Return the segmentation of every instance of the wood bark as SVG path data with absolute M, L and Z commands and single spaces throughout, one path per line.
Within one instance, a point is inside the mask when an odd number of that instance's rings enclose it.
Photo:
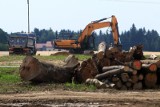
M 120 80 L 115 83 L 115 87 L 118 89 L 121 89 L 123 85 L 121 80 Z
M 80 64 L 78 61 L 78 58 L 75 57 L 75 55 L 70 55 L 64 60 L 65 64 L 64 66 L 67 67 L 72 67 L 76 66 Z
M 143 85 L 142 82 L 138 82 L 134 84 L 133 87 L 134 90 L 139 90 L 143 89 Z
M 77 81 L 77 82 L 81 82 L 79 83 L 84 82 L 89 78 L 93 79 L 99 72 L 95 63 L 93 59 L 89 58 L 89 59 L 83 62 L 82 63 L 81 65 L 83 66 L 80 66 L 76 72 L 75 76 Z
M 103 73 L 104 72 L 115 69 L 121 69 L 125 67 L 121 65 L 115 65 L 113 66 L 104 66 L 102 69 Z
M 41 82 L 46 82 L 50 81 L 63 83 L 64 82 L 71 82 L 74 72 L 75 65 L 74 67 L 63 67 L 55 66 L 55 65 L 44 62 L 41 62 L 37 59 L 31 56 L 26 56 L 28 57 L 25 57 L 20 67 L 19 71 L 20 73 L 20 77 L 23 78 L 21 79 L 26 81 Z
M 100 74 L 98 74 L 94 77 L 99 80 L 105 79 L 109 77 L 110 76 L 116 75 L 121 73 L 122 70 L 120 69 L 114 69 Z

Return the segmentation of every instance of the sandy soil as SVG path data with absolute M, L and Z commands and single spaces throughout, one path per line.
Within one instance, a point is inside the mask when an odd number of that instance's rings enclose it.
M 1 94 L 0 97 L 0 103 L 1 107 L 2 105 L 7 107 L 10 105 L 18 107 L 32 107 L 40 105 L 44 107 L 48 107 L 61 106 L 61 107 L 66 106 L 80 106 L 105 107 L 107 106 L 110 107 L 110 106 L 117 107 L 159 107 L 160 105 L 160 91 L 135 91 L 111 91 L 111 90 L 108 92 L 77 92 L 61 90 L 55 90 L 55 91 L 35 92 L 26 93 L 22 94 Z
M 5 94 L 0 94 L 0 107 L 53 107 L 57 106 L 64 107 L 78 107 L 87 107 L 85 106 L 94 107 L 160 107 L 160 90 L 152 90 L 132 91 L 128 91 L 110 90 L 106 91 L 102 90 L 99 90 L 99 92 L 80 92 L 61 90 L 57 90 L 55 89 L 54 91 L 36 92 L 32 92 L 12 94 L 13 93 Z M 148 52 L 147 54 L 154 54 L 149 52 Z M 4 51 L 4 55 L 8 55 L 5 53 Z M 2 55 L 1 51 L 0 54 Z M 45 53 L 46 52 L 42 53 L 45 54 Z

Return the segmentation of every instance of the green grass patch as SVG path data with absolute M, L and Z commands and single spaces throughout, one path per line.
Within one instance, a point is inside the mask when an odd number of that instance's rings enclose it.
M 4 84 L 7 84 L 20 82 L 20 78 L 18 72 L 18 68 L 5 68 L 1 67 L 0 70 L 0 82 Z
M 1 87 L 0 89 L 0 93 L 20 93 L 32 91 L 51 91 L 57 89 L 65 90 L 82 91 L 92 91 L 96 90 L 96 87 L 92 85 L 79 84 L 71 83 L 60 84 L 52 83 L 45 83 L 35 84 L 31 82 L 26 82 L 22 81 L 19 75 L 19 69 L 18 67 L 0 67 L 0 83 Z M 17 66 L 26 56 L 20 55 L 12 55 L 10 56 L 4 56 L 0 57 L 0 61 L 2 65 L 3 66 L 9 66 L 10 63 L 14 65 L 15 62 Z M 62 55 L 57 55 L 55 56 L 32 56 L 34 57 L 41 61 L 50 61 L 59 60 L 63 60 L 68 56 Z M 80 60 L 85 60 L 91 57 L 90 55 L 83 55 L 77 54 L 74 56 Z M 7 64 L 9 65 L 6 65 Z
M 91 55 L 85 55 L 81 54 L 77 54 L 74 56 L 80 60 L 84 60 L 88 59 L 92 57 Z
M 5 60 L 5 62 L 12 61 L 18 61 L 24 59 L 25 56 L 19 55 L 13 55 L 9 56 L 1 56 L 0 58 L 0 62 L 4 62 Z
M 16 61 L 21 61 L 27 56 L 23 55 L 11 55 L 9 56 L 4 56 L 0 57 L 0 62 L 8 62 L 13 61 L 11 62 Z M 63 60 L 68 57 L 65 55 L 54 55 L 56 56 L 52 55 L 50 56 L 32 56 L 40 60 L 46 61 L 51 60 Z M 85 60 L 92 57 L 91 56 L 91 55 L 76 54 L 75 57 L 79 59 L 80 60 Z

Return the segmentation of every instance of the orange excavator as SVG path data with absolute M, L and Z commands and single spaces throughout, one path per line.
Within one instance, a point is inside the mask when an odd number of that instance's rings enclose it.
M 67 40 L 58 39 L 54 41 L 55 45 L 55 48 L 60 49 L 66 49 L 71 51 L 72 52 L 77 53 L 81 53 L 85 50 L 89 49 L 94 48 L 94 39 L 90 40 L 88 39 L 93 36 L 92 35 L 93 31 L 101 28 L 107 27 L 111 27 L 112 31 L 113 38 L 114 44 L 113 42 L 114 46 L 118 47 L 120 46 L 119 39 L 118 23 L 116 18 L 113 14 L 111 17 L 111 21 L 105 21 L 107 22 L 103 21 L 108 19 L 109 18 L 104 18 L 99 20 L 93 21 L 87 25 L 80 35 L 79 35 L 77 40 L 71 40 L 73 39 Z

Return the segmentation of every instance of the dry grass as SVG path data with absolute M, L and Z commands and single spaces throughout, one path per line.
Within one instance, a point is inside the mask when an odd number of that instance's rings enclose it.
M 159 56 L 160 56 L 160 52 L 149 52 L 145 51 L 144 53 L 143 51 L 144 55 L 149 55 L 153 54 Z

